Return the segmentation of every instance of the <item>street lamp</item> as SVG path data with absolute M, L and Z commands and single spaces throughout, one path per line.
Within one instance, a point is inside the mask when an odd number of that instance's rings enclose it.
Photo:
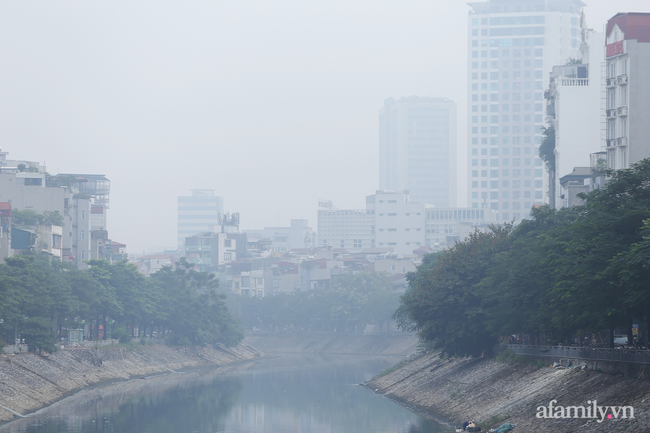
M 75 316 L 75 320 L 78 321 L 78 341 L 80 345 L 82 341 L 82 330 L 81 325 L 84 324 L 85 324 L 85 320 L 80 318 L 79 316 Z

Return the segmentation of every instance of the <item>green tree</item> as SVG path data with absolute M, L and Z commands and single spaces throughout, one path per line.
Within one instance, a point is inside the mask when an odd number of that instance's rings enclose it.
M 38 351 L 40 355 L 42 351 L 45 351 L 51 353 L 57 350 L 57 339 L 56 335 L 52 329 L 52 324 L 49 320 L 42 317 L 33 317 L 26 320 L 23 326 L 21 334 L 28 345 L 30 351 Z
M 167 340 L 172 345 L 188 345 L 223 344 L 230 346 L 238 344 L 243 338 L 243 332 L 240 328 L 238 323 L 232 316 L 223 302 L 225 295 L 217 293 L 218 281 L 212 274 L 194 271 L 184 259 L 174 270 L 167 266 L 152 276 L 154 288 L 158 293 L 160 304 L 158 322 L 170 331 Z
M 490 352 L 496 340 L 486 327 L 486 316 L 483 310 L 483 300 L 478 285 L 486 275 L 494 260 L 495 255 L 506 247 L 506 240 L 512 229 L 511 224 L 503 226 L 493 226 L 489 232 L 475 232 L 466 239 L 457 243 L 418 268 L 417 272 L 408 274 L 409 288 L 400 300 L 401 304 L 395 315 L 399 326 L 403 329 L 417 331 L 422 340 L 441 350 L 441 355 L 477 355 Z

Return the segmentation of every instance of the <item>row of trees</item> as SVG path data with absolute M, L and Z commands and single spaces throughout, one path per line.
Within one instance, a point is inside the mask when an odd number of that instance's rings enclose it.
M 570 342 L 591 332 L 608 331 L 609 344 L 613 345 L 614 328 L 627 328 L 628 341 L 632 341 L 632 323 L 646 324 L 645 329 L 650 330 L 650 161 L 644 160 L 630 169 L 610 173 L 612 179 L 606 188 L 584 195 L 584 205 L 557 211 L 545 206 L 532 210 L 532 220 L 524 220 L 516 228 L 509 224 L 494 227 L 487 233 L 476 232 L 466 240 L 438 254 L 426 256 L 423 265 L 408 277 L 410 287 L 403 296 L 396 317 L 401 328 L 418 331 L 423 339 L 450 355 L 478 355 L 493 348 L 498 336 L 514 334 L 528 334 L 536 342 Z
M 380 329 L 387 329 L 392 315 L 399 304 L 399 295 L 393 292 L 391 284 L 386 274 L 375 273 L 341 274 L 333 277 L 331 289 L 288 293 L 261 298 L 253 297 L 232 297 L 228 299 L 228 305 L 233 312 L 239 315 L 247 329 L 256 328 L 270 330 L 305 330 L 320 331 L 361 332 L 367 324 L 374 324 Z
M 51 351 L 63 327 L 76 329 L 82 321 L 93 325 L 93 338 L 99 338 L 99 325 L 103 325 L 105 339 L 107 325 L 112 328 L 113 336 L 129 337 L 135 327 L 141 333 L 146 329 L 161 336 L 171 345 L 199 345 L 221 343 L 235 346 L 244 336 L 238 323 L 225 306 L 224 295 L 217 293 L 218 282 L 213 275 L 194 271 L 183 261 L 176 269 L 164 268 L 149 278 L 144 278 L 132 263 L 122 262 L 111 264 L 105 261 L 91 260 L 88 269 L 79 271 L 61 262 L 36 254 L 27 254 L 7 258 L 0 268 L 0 331 L 8 341 L 21 337 L 34 349 Z

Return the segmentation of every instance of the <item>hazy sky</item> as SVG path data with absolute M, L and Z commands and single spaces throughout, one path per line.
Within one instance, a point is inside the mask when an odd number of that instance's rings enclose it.
M 459 187 L 460 202 L 465 203 L 466 29 L 468 7 L 463 0 L 193 1 L 85 1 L 4 1 L 0 3 L 0 146 L 12 158 L 45 162 L 50 173 L 68 172 L 105 174 L 111 181 L 111 206 L 108 216 L 110 238 L 127 244 L 129 253 L 176 245 L 176 196 L 189 195 L 192 188 L 214 189 L 224 199 L 226 210 L 240 213 L 243 229 L 288 224 L 291 218 L 306 218 L 315 230 L 318 199 L 331 199 L 338 208 L 364 208 L 366 197 L 378 188 L 378 112 L 385 98 L 414 95 L 448 97 L 458 103 Z M 590 0 L 585 10 L 589 26 L 601 30 L 607 19 L 619 11 L 650 11 L 649 0 Z

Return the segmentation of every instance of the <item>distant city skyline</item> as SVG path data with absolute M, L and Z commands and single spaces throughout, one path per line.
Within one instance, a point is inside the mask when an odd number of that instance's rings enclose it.
M 17 158 L 47 165 L 49 173 L 101 173 L 111 180 L 111 207 L 108 228 L 112 238 L 128 244 L 128 252 L 156 251 L 176 247 L 177 198 L 194 189 L 212 189 L 226 201 L 226 211 L 240 212 L 242 229 L 289 225 L 291 219 L 306 219 L 315 228 L 318 199 L 331 199 L 342 209 L 365 208 L 364 199 L 378 188 L 378 109 L 388 95 L 397 98 L 414 95 L 450 98 L 458 104 L 458 206 L 467 206 L 467 117 L 467 26 L 469 9 L 465 0 L 393 2 L 387 1 L 308 3 L 291 0 L 255 4 L 202 2 L 189 4 L 149 2 L 57 3 L 38 1 L 34 3 L 4 2 L 0 8 L 0 61 L 4 65 L 0 85 L 0 146 Z M 606 21 L 620 11 L 650 12 L 648 0 L 592 0 L 584 8 L 590 27 L 603 32 Z

